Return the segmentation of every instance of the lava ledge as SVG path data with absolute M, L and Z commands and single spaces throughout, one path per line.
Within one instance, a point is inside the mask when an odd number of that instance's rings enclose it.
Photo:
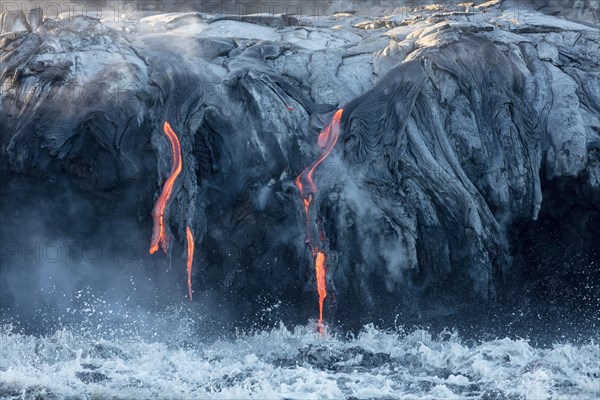
M 189 224 L 205 244 L 204 285 L 224 286 L 234 294 L 264 292 L 281 299 L 315 288 L 303 242 L 304 226 L 301 202 L 292 181 L 318 154 L 316 135 L 337 108 L 344 108 L 340 143 L 316 176 L 320 220 L 329 237 L 327 277 L 331 306 L 352 298 L 362 314 L 377 313 L 381 306 L 421 308 L 421 299 L 441 292 L 462 298 L 495 298 L 512 259 L 507 235 L 514 221 L 534 221 L 542 209 L 544 184 L 562 179 L 575 182 L 571 201 L 600 211 L 600 30 L 589 21 L 583 25 L 505 1 L 481 3 L 371 10 L 318 17 L 262 15 L 245 18 L 188 13 L 148 16 L 131 26 L 83 17 L 40 21 L 34 14 L 2 14 L 0 45 L 2 99 L 0 113 L 0 140 L 3 174 L 19 173 L 43 177 L 67 176 L 90 193 L 109 192 L 134 180 L 152 180 L 141 196 L 149 209 L 170 169 L 170 145 L 161 131 L 162 123 L 168 119 L 181 139 L 184 170 L 177 183 L 167 217 L 178 241 Z

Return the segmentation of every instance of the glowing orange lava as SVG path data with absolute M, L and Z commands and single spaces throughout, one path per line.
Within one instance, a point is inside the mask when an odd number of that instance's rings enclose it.
M 336 144 L 339 136 L 339 125 L 343 112 L 342 108 L 335 113 L 333 120 L 320 134 L 318 140 L 319 147 L 324 148 L 322 156 L 311 166 L 304 170 L 301 175 L 297 178 L 296 183 L 303 195 L 303 199 L 306 198 L 305 193 L 305 187 L 307 182 L 314 194 L 317 190 L 314 184 L 313 175 L 315 170 L 329 155 Z
M 180 142 L 177 136 L 170 126 L 169 122 L 165 121 L 164 126 L 164 132 L 171 142 L 172 152 L 172 165 L 170 175 L 164 184 L 163 189 L 156 203 L 153 211 L 154 227 L 151 241 L 150 254 L 154 254 L 160 245 L 164 252 L 167 253 L 168 245 L 168 238 L 165 229 L 165 208 L 171 196 L 173 186 L 182 169 L 182 159 Z
M 180 141 L 168 121 L 165 121 L 163 129 L 171 144 L 172 154 L 172 164 L 170 174 L 165 183 L 161 193 L 155 205 L 152 216 L 154 221 L 153 232 L 149 254 L 153 254 L 158 251 L 159 245 L 166 254 L 168 249 L 168 239 L 165 228 L 165 208 L 171 196 L 174 184 L 182 170 L 182 157 Z M 189 226 L 186 226 L 187 255 L 187 283 L 190 300 L 192 300 L 192 270 L 195 245 L 193 234 Z
M 316 162 L 302 172 L 297 178 L 295 182 L 301 193 L 306 220 L 307 233 L 306 240 L 310 247 L 314 260 L 318 294 L 319 296 L 319 332 L 323 335 L 323 309 L 324 301 L 327 295 L 326 282 L 326 254 L 316 246 L 312 241 L 310 233 L 310 209 L 315 197 L 317 190 L 313 180 L 313 175 L 316 169 L 329 155 L 337 143 L 339 136 L 341 118 L 343 114 L 343 109 L 339 109 L 335 114 L 330 124 L 321 131 L 318 138 L 318 144 L 323 150 L 322 154 Z M 321 242 L 327 240 L 322 231 L 320 237 Z
M 317 254 L 315 258 L 315 271 L 317 283 L 317 287 L 319 296 L 319 329 L 322 336 L 323 333 L 323 308 L 325 297 L 327 296 L 326 285 L 325 253 L 321 251 L 317 251 Z
M 194 253 L 195 246 L 194 242 L 194 238 L 191 230 L 188 225 L 186 228 L 187 250 L 187 278 L 188 288 L 190 300 L 192 300 L 192 269 Z

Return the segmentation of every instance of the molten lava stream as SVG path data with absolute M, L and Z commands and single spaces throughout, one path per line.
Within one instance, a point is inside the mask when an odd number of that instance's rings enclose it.
M 323 129 L 318 138 L 318 145 L 324 149 L 319 159 L 313 164 L 304 170 L 297 178 L 295 182 L 301 193 L 306 220 L 306 230 L 307 228 L 306 240 L 310 247 L 313 258 L 319 298 L 319 321 L 318 323 L 320 334 L 323 335 L 323 309 L 324 301 L 327 295 L 326 284 L 326 255 L 312 240 L 310 233 L 310 209 L 313 204 L 317 189 L 313 180 L 313 175 L 317 167 L 325 161 L 335 146 L 339 137 L 340 123 L 343 113 L 343 109 L 339 109 L 335 114 L 333 119 L 329 125 Z M 321 242 L 325 241 L 324 233 L 322 233 Z
M 182 169 L 182 163 L 181 146 L 177 136 L 170 126 L 169 122 L 165 121 L 164 126 L 164 132 L 170 141 L 172 149 L 172 165 L 170 175 L 164 184 L 163 189 L 155 205 L 153 212 L 154 225 L 153 229 L 153 233 L 151 241 L 150 254 L 154 254 L 160 245 L 164 252 L 167 253 L 168 245 L 168 240 L 165 229 L 165 208 L 171 196 L 174 184 Z
M 192 300 L 192 269 L 194 253 L 195 246 L 194 242 L 194 238 L 191 230 L 188 225 L 186 228 L 187 250 L 187 279 L 188 289 L 190 300 Z
M 319 300 L 319 330 L 321 335 L 323 335 L 323 308 L 325 297 L 327 296 L 326 285 L 325 253 L 321 251 L 317 251 L 315 259 L 315 270 Z
M 171 196 L 174 184 L 182 170 L 182 158 L 180 141 L 168 121 L 165 121 L 163 129 L 171 144 L 172 154 L 172 164 L 170 174 L 165 183 L 153 211 L 153 217 L 154 223 L 150 249 L 150 254 L 154 254 L 160 246 L 166 254 L 168 247 L 168 239 L 165 228 L 166 223 L 165 218 L 165 208 Z M 193 235 L 191 230 L 188 225 L 186 228 L 187 254 L 187 281 L 190 300 L 192 300 L 192 285 L 191 278 L 195 244 Z
M 318 140 L 319 147 L 324 148 L 323 155 L 311 166 L 304 170 L 300 176 L 296 180 L 296 184 L 300 190 L 304 201 L 307 199 L 306 184 L 308 184 L 312 193 L 316 193 L 317 189 L 314 184 L 313 177 L 315 170 L 330 154 L 337 142 L 339 135 L 339 125 L 343 112 L 342 108 L 335 113 L 333 120 L 320 134 Z

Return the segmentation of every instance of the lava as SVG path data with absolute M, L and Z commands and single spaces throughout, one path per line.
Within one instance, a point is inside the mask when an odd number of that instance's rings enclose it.
M 165 121 L 163 129 L 171 144 L 172 156 L 172 164 L 170 174 L 165 183 L 161 193 L 155 205 L 152 216 L 154 220 L 153 233 L 151 241 L 150 254 L 154 254 L 160 246 L 166 254 L 168 249 L 168 237 L 166 233 L 165 208 L 171 196 L 174 184 L 182 170 L 182 157 L 180 141 L 168 121 Z M 193 234 L 189 226 L 186 226 L 187 253 L 187 281 L 190 300 L 192 300 L 192 269 L 195 246 Z
M 339 136 L 341 118 L 343 114 L 343 109 L 339 109 L 334 115 L 333 119 L 330 124 L 321 131 L 318 138 L 318 144 L 323 150 L 319 159 L 313 164 L 304 170 L 297 178 L 295 182 L 300 191 L 306 218 L 306 229 L 307 227 L 306 241 L 310 248 L 314 260 L 315 272 L 319 302 L 319 329 L 321 334 L 323 334 L 323 309 L 324 301 L 327 295 L 326 280 L 326 253 L 313 243 L 310 233 L 310 211 L 317 193 L 317 189 L 314 183 L 313 176 L 317 167 L 325 161 L 337 143 Z M 320 230 L 319 238 L 322 244 L 326 241 L 325 233 Z
M 195 246 L 194 242 L 194 238 L 191 230 L 188 225 L 186 228 L 187 250 L 187 281 L 190 300 L 192 300 L 192 269 L 194 253 Z
M 313 194 L 317 192 L 313 179 L 313 175 L 315 170 L 329 155 L 336 144 L 339 136 L 339 125 L 343 112 L 342 108 L 335 113 L 333 120 L 320 134 L 318 140 L 319 147 L 324 148 L 322 156 L 311 166 L 304 170 L 300 176 L 296 180 L 296 184 L 299 188 L 303 196 L 304 201 L 309 193 L 305 189 L 307 182 Z
M 326 283 L 325 255 L 326 254 L 318 249 L 315 259 L 315 271 L 317 283 L 317 287 L 319 296 L 319 329 L 321 334 L 323 334 L 323 308 L 325 297 L 327 296 Z
M 165 229 L 165 208 L 171 196 L 174 184 L 182 170 L 182 163 L 181 146 L 178 138 L 168 121 L 165 121 L 163 130 L 165 134 L 171 142 L 172 152 L 172 164 L 170 174 L 163 187 L 163 189 L 155 205 L 153 212 L 154 225 L 153 229 L 153 233 L 151 241 L 150 254 L 154 254 L 160 245 L 164 252 L 167 253 L 168 245 L 168 238 Z

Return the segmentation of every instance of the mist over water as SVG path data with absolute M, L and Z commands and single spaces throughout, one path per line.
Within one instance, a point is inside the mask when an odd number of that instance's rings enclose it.
M 594 325 L 580 330 L 581 325 L 567 319 L 560 322 L 525 305 L 515 305 L 510 318 L 491 315 L 498 311 L 467 313 L 449 319 L 429 320 L 422 325 L 406 324 L 399 315 L 393 327 L 370 324 L 347 332 L 343 318 L 325 325 L 325 336 L 320 336 L 315 317 L 293 324 L 294 316 L 284 311 L 285 304 L 265 298 L 259 310 L 232 304 L 217 292 L 197 290 L 191 303 L 186 295 L 183 248 L 176 247 L 171 258 L 154 261 L 146 256 L 147 248 L 138 244 L 147 241 L 148 232 L 141 232 L 135 219 L 103 220 L 77 226 L 78 218 L 92 211 L 83 199 L 66 207 L 59 201 L 61 194 L 77 197 L 76 191 L 67 185 L 46 195 L 20 201 L 21 213 L 3 212 L 4 229 L 25 220 L 31 223 L 11 240 L 3 240 L 2 301 L 0 328 L 0 398 L 12 399 L 57 398 L 275 398 L 534 399 L 592 399 L 600 394 L 600 350 Z M 304 293 L 313 309 L 317 299 L 312 291 Z M 70 236 L 55 223 L 70 221 Z M 3 196 L 3 211 L 13 202 Z M 131 212 L 125 204 L 124 211 L 115 210 L 115 215 Z M 201 268 L 197 273 L 200 281 L 205 274 Z

